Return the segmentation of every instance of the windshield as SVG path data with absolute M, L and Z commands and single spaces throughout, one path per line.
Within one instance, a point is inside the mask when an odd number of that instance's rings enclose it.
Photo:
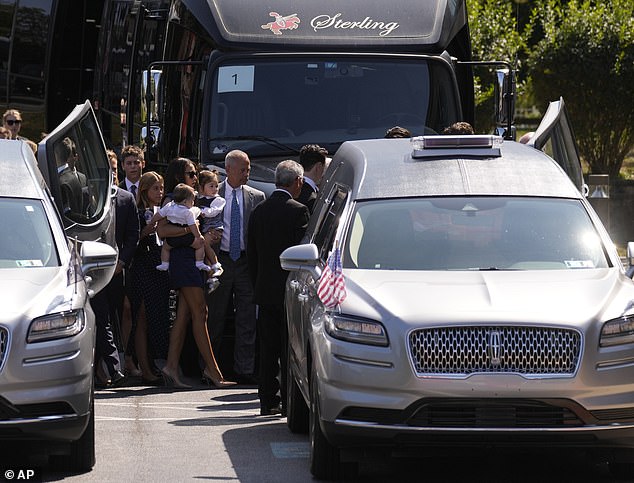
M 220 160 L 229 149 L 244 149 L 251 156 L 295 154 L 303 144 L 319 144 L 333 153 L 343 141 L 383 137 L 388 129 L 397 125 L 407 128 L 413 135 L 432 134 L 451 124 L 459 119 L 459 106 L 455 84 L 447 63 L 437 60 L 410 56 L 395 58 L 304 57 L 277 59 L 263 57 L 226 60 L 215 70 L 208 132 L 208 150 L 213 159 Z
M 44 209 L 40 201 L 27 199 L 0 198 L 0 219 L 5 229 L 0 230 L 0 268 L 24 268 L 60 266 L 50 226 Z
M 527 270 L 606 268 L 608 264 L 600 239 L 582 203 L 576 200 L 540 198 L 468 197 L 448 197 L 402 200 L 386 200 L 358 203 L 347 237 L 344 267 L 383 270 Z

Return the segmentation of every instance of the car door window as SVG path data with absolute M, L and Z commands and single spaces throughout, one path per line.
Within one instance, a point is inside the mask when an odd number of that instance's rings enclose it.
M 318 246 L 320 258 L 325 261 L 333 245 L 341 217 L 345 207 L 348 196 L 348 190 L 341 186 L 335 185 L 326 204 L 326 209 L 320 224 L 317 229 L 314 236 L 313 243 Z
M 573 131 L 564 104 L 563 97 L 559 101 L 551 102 L 546 113 L 535 134 L 529 143 L 536 148 L 541 150 L 555 160 L 564 170 L 579 189 L 583 190 L 583 176 L 581 164 Z
M 87 112 L 76 122 L 70 123 L 47 138 L 48 172 L 56 202 L 66 226 L 77 224 L 82 225 L 91 225 L 98 222 L 103 217 L 110 195 L 110 168 L 99 129 L 92 114 Z

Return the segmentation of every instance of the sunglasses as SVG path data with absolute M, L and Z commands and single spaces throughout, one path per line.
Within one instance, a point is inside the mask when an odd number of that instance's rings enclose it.
M 20 120 L 6 120 L 7 125 L 12 126 L 15 124 L 20 125 L 22 121 Z
M 193 178 L 197 176 L 197 172 L 195 171 L 187 171 L 189 172 L 185 172 L 184 174 L 191 178 Z

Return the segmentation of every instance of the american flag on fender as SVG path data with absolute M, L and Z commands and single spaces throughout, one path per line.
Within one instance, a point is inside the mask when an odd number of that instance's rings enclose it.
M 342 267 L 339 248 L 337 244 L 329 257 L 325 268 L 319 280 L 318 292 L 318 296 L 326 308 L 333 308 L 342 303 L 345 299 L 347 295 L 344 276 L 342 271 Z

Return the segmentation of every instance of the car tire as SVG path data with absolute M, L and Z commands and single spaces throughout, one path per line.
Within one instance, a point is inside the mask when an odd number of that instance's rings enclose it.
M 95 425 L 94 402 L 94 390 L 91 398 L 89 422 L 82 436 L 77 440 L 71 443 L 71 452 L 70 456 L 71 466 L 71 470 L 79 472 L 83 472 L 90 471 L 96 463 L 95 448 Z
M 309 434 L 310 446 L 310 471 L 315 478 L 329 480 L 338 479 L 341 475 L 341 466 L 339 449 L 332 445 L 326 438 L 321 429 L 317 379 L 316 371 L 314 366 L 311 371 L 310 388 Z
M 94 387 L 91 393 L 90 412 L 88 423 L 81 437 L 77 440 L 70 443 L 70 453 L 64 456 L 58 455 L 52 456 L 51 465 L 56 469 L 63 471 L 68 471 L 74 473 L 81 473 L 91 471 L 96 462 L 95 449 L 95 424 L 94 401 Z
M 289 360 L 287 375 L 287 426 L 292 433 L 299 434 L 307 434 L 309 427 L 309 409 L 295 380 L 292 366 Z

